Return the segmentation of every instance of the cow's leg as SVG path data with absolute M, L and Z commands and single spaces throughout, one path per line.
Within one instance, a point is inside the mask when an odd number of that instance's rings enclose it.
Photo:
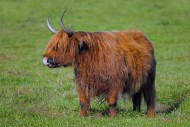
M 140 90 L 132 96 L 133 106 L 133 111 L 137 111 L 135 110 L 140 111 L 141 109 L 141 104 L 142 96 L 141 98 L 142 94 L 142 91 Z
M 116 110 L 117 101 L 119 92 L 117 89 L 111 89 L 108 93 L 107 98 L 107 102 L 109 109 L 109 115 L 112 117 L 116 116 L 117 113 Z
M 151 71 L 153 72 L 150 72 L 147 78 L 147 80 L 146 84 L 144 84 L 142 88 L 143 88 L 142 91 L 143 89 L 144 100 L 146 101 L 147 105 L 147 116 L 150 117 L 154 116 L 155 114 L 155 99 L 156 95 L 155 88 L 155 71 Z
M 85 93 L 86 92 L 83 92 L 79 89 L 77 89 L 79 95 L 80 105 L 80 109 L 81 107 L 80 112 L 80 116 L 84 116 L 84 117 L 88 115 L 88 111 L 90 103 L 90 98 L 87 97 Z
M 144 88 L 143 90 L 144 98 L 146 102 L 147 106 L 147 116 L 150 117 L 154 116 L 155 114 L 155 91 L 152 87 L 150 88 Z
M 88 99 L 81 97 L 80 98 L 80 105 L 81 109 L 80 114 L 82 116 L 87 116 L 88 114 L 89 104 L 90 106 L 90 101 Z

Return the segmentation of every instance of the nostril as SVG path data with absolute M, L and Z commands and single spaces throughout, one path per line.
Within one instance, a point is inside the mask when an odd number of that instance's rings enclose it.
M 53 59 L 49 58 L 47 60 L 48 63 L 53 63 Z
M 52 61 L 49 59 L 47 59 L 47 62 L 50 63 Z

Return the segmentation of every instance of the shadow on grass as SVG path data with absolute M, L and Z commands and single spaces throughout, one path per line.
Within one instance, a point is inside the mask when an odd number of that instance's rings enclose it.
M 117 110 L 117 115 L 122 115 L 127 116 L 125 115 L 132 117 L 136 117 L 138 115 L 142 116 L 145 115 L 145 112 L 139 112 L 125 109 L 119 108 L 115 109 Z M 107 109 L 100 109 L 90 108 L 89 111 L 89 115 L 92 116 L 101 116 L 99 117 L 104 116 L 108 116 L 109 117 L 108 107 Z
M 181 98 L 181 99 L 176 100 L 170 105 L 159 104 L 159 102 L 156 106 L 156 114 L 168 114 L 178 109 L 184 100 L 184 99 Z M 125 114 L 126 116 L 126 114 L 131 117 L 136 117 L 137 114 L 140 114 L 142 116 L 146 115 L 146 112 L 141 111 L 141 112 L 129 110 L 120 108 L 117 108 L 117 114 L 120 115 Z M 91 108 L 89 109 L 89 113 L 90 115 L 101 116 L 109 116 L 108 108 L 106 109 L 100 109 Z

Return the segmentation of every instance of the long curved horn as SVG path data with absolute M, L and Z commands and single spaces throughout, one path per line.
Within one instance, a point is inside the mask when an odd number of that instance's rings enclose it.
M 56 33 L 59 31 L 54 30 L 50 24 L 49 20 L 49 16 L 47 16 L 46 22 L 48 27 L 51 32 L 55 34 Z
M 63 30 L 65 32 L 70 36 L 73 35 L 74 31 L 70 30 L 66 28 L 65 27 L 63 21 L 63 17 L 66 11 L 66 9 L 61 16 L 60 19 L 60 23 Z

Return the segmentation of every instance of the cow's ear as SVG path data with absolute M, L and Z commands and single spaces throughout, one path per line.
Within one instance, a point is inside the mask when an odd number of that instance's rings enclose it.
M 83 41 L 79 41 L 79 52 L 84 51 L 88 51 L 89 50 L 89 46 L 88 46 L 87 42 Z

